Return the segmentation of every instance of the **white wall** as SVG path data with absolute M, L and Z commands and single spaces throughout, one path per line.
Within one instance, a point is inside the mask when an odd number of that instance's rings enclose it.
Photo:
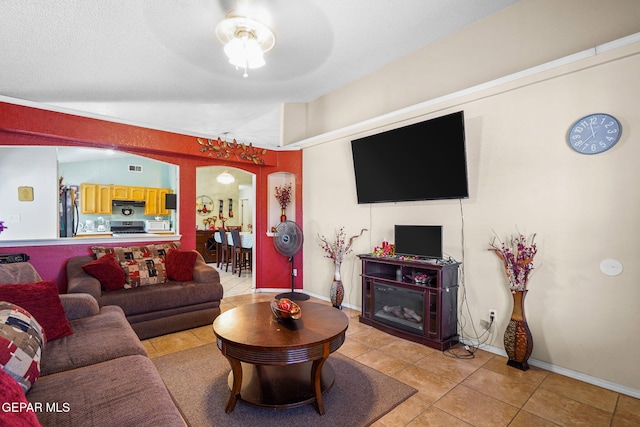
M 55 147 L 0 147 L 0 219 L 9 228 L 0 234 L 0 240 L 19 240 L 56 238 L 58 231 L 58 179 Z M 33 201 L 20 201 L 18 197 L 18 190 L 20 186 L 33 187 Z
M 368 252 L 384 238 L 391 240 L 395 223 L 444 224 L 444 251 L 464 263 L 465 288 L 468 305 L 462 307 L 466 323 L 464 334 L 470 337 L 491 308 L 499 310 L 496 332 L 487 344 L 502 348 L 502 335 L 511 311 L 511 299 L 499 259 L 486 249 L 495 231 L 500 237 L 517 230 L 538 233 L 539 251 L 526 302 L 527 315 L 535 343 L 532 358 L 640 390 L 640 370 L 635 369 L 640 342 L 636 329 L 640 322 L 638 279 L 640 275 L 637 219 L 640 215 L 640 194 L 635 187 L 640 178 L 637 160 L 640 156 L 640 110 L 636 107 L 640 94 L 640 43 L 471 95 L 439 102 L 403 116 L 409 123 L 461 110 L 465 112 L 470 199 L 462 201 L 440 201 L 371 205 L 357 205 L 349 140 L 403 124 L 368 122 L 360 128 L 314 139 L 303 151 L 304 171 L 305 291 L 328 296 L 333 269 L 319 247 L 316 234 L 329 234 L 342 225 L 354 235 L 362 226 L 371 230 L 355 244 L 356 252 Z M 614 149 L 596 156 L 579 155 L 569 148 L 565 139 L 569 126 L 580 117 L 595 112 L 608 112 L 622 121 L 623 137 Z M 342 267 L 347 304 L 361 306 L 359 263 L 353 256 Z M 624 273 L 614 278 L 600 273 L 599 264 L 605 258 L 615 258 L 624 264 Z M 343 103 L 348 110 L 351 91 Z

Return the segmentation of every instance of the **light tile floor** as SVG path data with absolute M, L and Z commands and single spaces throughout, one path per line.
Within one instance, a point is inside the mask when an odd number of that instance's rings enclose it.
M 462 348 L 441 352 L 382 332 L 358 322 L 359 312 L 345 308 L 344 312 L 350 319 L 347 339 L 338 352 L 397 379 L 415 388 L 418 392 L 375 423 L 372 427 L 427 426 L 510 426 L 519 427 L 542 426 L 611 426 L 615 427 L 640 426 L 640 400 L 534 367 L 525 372 L 506 366 L 506 358 L 480 350 L 476 351 L 473 358 L 467 358 L 468 353 Z M 151 358 L 215 342 L 215 338 L 210 325 L 143 341 Z M 270 300 L 275 294 L 253 292 L 250 274 L 240 277 L 221 272 L 221 279 L 226 292 L 220 308 L 225 311 L 242 304 Z

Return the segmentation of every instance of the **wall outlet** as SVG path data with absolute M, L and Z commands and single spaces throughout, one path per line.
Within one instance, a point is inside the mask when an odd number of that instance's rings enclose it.
M 490 309 L 489 312 L 489 320 L 495 322 L 497 322 L 497 311 L 494 309 Z
M 293 269 L 293 276 L 297 276 L 297 269 Z

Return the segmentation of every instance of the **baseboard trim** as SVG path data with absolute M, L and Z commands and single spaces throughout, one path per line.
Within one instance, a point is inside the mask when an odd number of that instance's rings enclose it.
M 530 358 L 528 361 L 529 365 L 535 366 L 542 369 L 584 382 L 609 390 L 640 399 L 640 390 L 636 389 L 606 380 L 569 369 L 536 359 Z M 500 356 L 507 357 L 505 350 L 501 348 L 485 344 L 478 348 Z M 472 346 L 476 344 L 472 341 L 462 338 L 461 343 Z
M 527 362 L 533 366 L 571 378 L 591 384 L 609 390 L 640 399 L 640 390 L 636 389 L 606 380 L 569 369 L 536 359 L 530 358 Z M 488 352 L 505 357 L 507 356 L 504 349 L 485 344 L 482 344 L 479 348 Z M 315 298 L 326 301 L 330 301 L 329 297 L 301 290 L 301 291 Z M 256 292 L 283 292 L 283 289 L 256 289 Z M 459 342 L 470 346 L 474 346 L 477 344 L 462 337 Z M 354 306 L 347 304 L 343 304 L 344 307 L 356 310 L 360 310 L 361 306 Z

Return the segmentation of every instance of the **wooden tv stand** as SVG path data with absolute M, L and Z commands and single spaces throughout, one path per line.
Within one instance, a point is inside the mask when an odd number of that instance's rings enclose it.
M 455 262 L 439 263 L 434 261 L 401 259 L 397 257 L 378 257 L 371 255 L 358 255 L 362 262 L 362 312 L 359 318 L 360 322 L 399 337 L 417 342 L 442 351 L 458 342 L 457 325 L 458 270 L 459 263 Z

